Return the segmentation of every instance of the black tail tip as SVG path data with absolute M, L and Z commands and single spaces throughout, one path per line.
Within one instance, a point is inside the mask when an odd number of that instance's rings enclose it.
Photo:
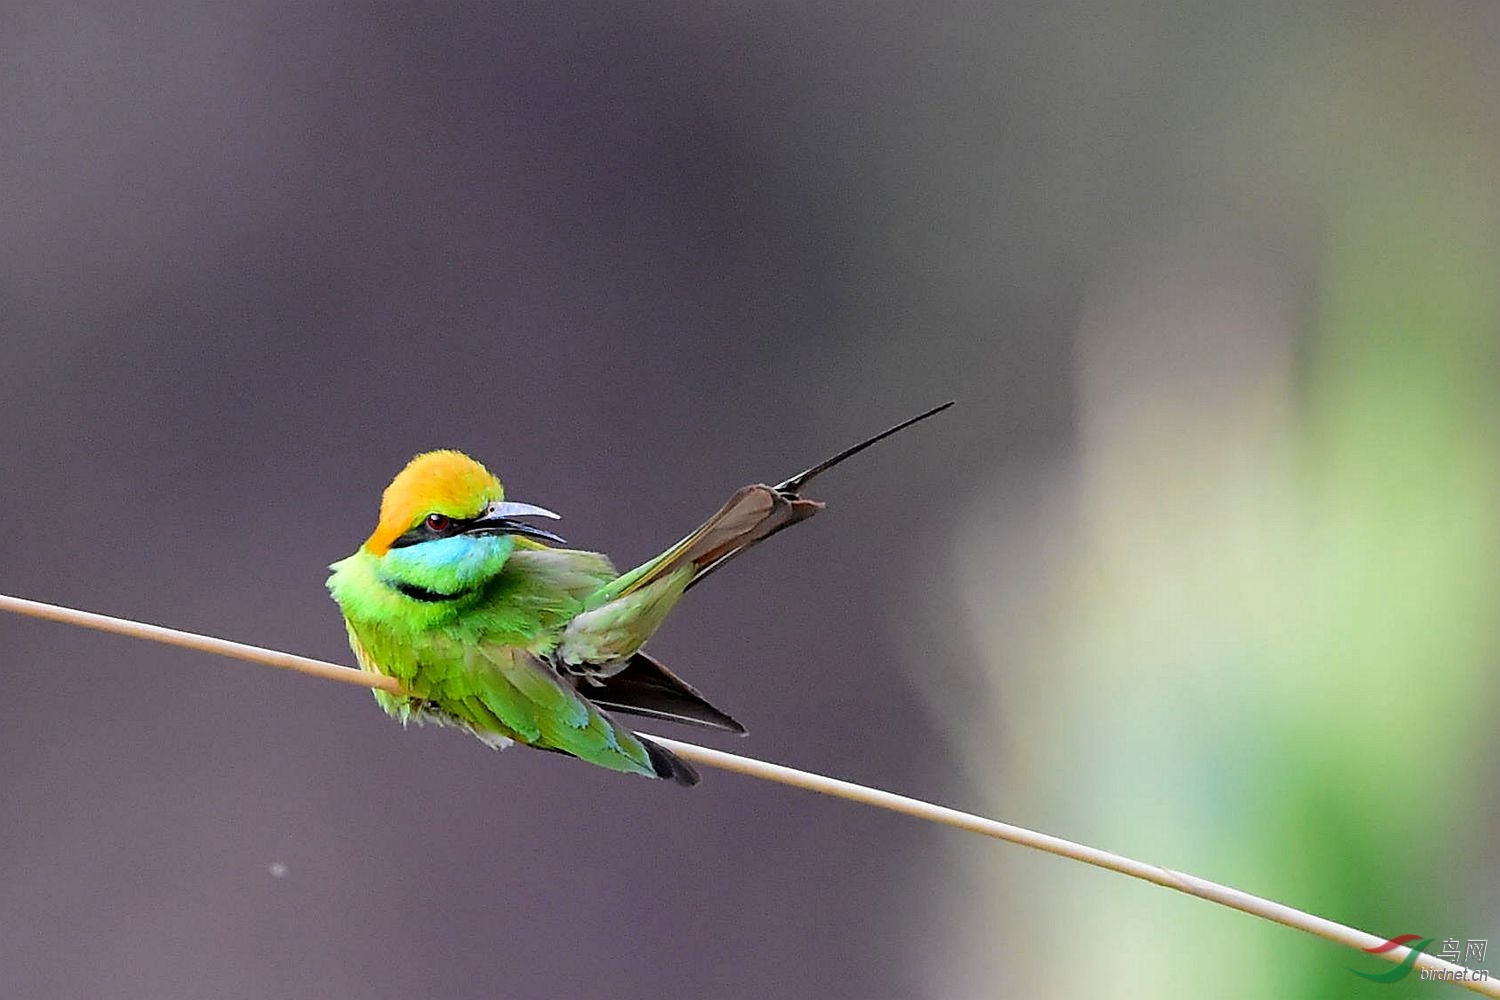
M 668 779 L 681 786 L 688 787 L 696 785 L 701 778 L 693 767 L 670 751 L 645 737 L 638 737 L 646 750 L 657 778 Z

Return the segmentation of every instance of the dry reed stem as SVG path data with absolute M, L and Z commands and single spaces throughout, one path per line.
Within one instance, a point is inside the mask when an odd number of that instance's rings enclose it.
M 1385 938 L 1192 875 L 910 797 L 755 759 L 652 735 L 653 739 L 694 763 L 844 799 L 1012 843 L 1159 885 L 1356 949 L 1364 950 L 1384 944 Z M 401 688 L 394 679 L 323 661 L 193 633 L 8 596 L 0 594 L 0 610 L 241 659 L 364 687 L 400 693 Z M 1415 959 L 1415 967 L 1439 973 L 1464 974 L 1465 968 L 1424 953 Z M 1455 980 L 1455 984 L 1484 995 L 1500 997 L 1500 980 Z M 1411 949 L 1398 946 L 1375 956 L 1396 964 L 1403 962 Z

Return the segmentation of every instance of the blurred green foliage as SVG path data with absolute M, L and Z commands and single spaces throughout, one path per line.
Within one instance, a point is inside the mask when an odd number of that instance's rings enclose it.
M 1127 291 L 1103 291 L 1080 339 L 1080 451 L 1070 469 L 1025 470 L 1051 484 L 1027 506 L 1008 491 L 975 514 L 955 585 L 966 607 L 982 692 L 964 738 L 974 778 L 995 815 L 1216 879 L 1379 934 L 1500 939 L 1494 900 L 1495 668 L 1500 650 L 1500 400 L 1496 156 L 1469 132 L 1463 112 L 1430 101 L 1431 79 L 1389 77 L 1384 61 L 1305 69 L 1337 127 L 1302 165 L 1315 172 L 1317 268 L 1303 293 L 1238 272 L 1235 244 L 1170 243 L 1153 261 L 1121 261 Z M 1025 996 L 1399 997 L 1430 988 L 1414 975 L 1393 986 L 1363 981 L 1346 967 L 1379 970 L 1379 961 L 1221 910 L 1055 863 L 963 844 L 959 864 L 972 906 L 953 927 L 935 976 L 955 995 L 992 995 L 996 981 Z M 1263 134 L 1306 129 L 1307 108 L 1283 105 L 1264 111 Z M 1160 362 L 1141 374 L 1115 363 L 1146 352 Z M 1426 66 L 1459 94 L 1470 82 Z M 1185 285 L 1199 301 L 1191 310 L 1176 301 Z

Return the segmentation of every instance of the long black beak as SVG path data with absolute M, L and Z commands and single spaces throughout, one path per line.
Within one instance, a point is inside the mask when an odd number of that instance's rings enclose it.
M 464 533 L 479 535 L 516 535 L 563 545 L 567 545 L 566 540 L 554 533 L 516 519 L 522 517 L 543 517 L 559 519 L 559 515 L 549 510 L 530 504 L 506 501 L 501 501 L 492 504 L 477 518 L 470 522 Z

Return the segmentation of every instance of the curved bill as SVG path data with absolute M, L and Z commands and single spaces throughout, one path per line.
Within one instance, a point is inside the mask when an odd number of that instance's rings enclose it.
M 510 501 L 499 501 L 492 504 L 477 518 L 471 524 L 466 533 L 485 535 L 516 535 L 559 544 L 566 544 L 566 540 L 554 533 L 519 520 L 523 517 L 543 517 L 560 520 L 560 515 L 545 508 L 530 504 Z

